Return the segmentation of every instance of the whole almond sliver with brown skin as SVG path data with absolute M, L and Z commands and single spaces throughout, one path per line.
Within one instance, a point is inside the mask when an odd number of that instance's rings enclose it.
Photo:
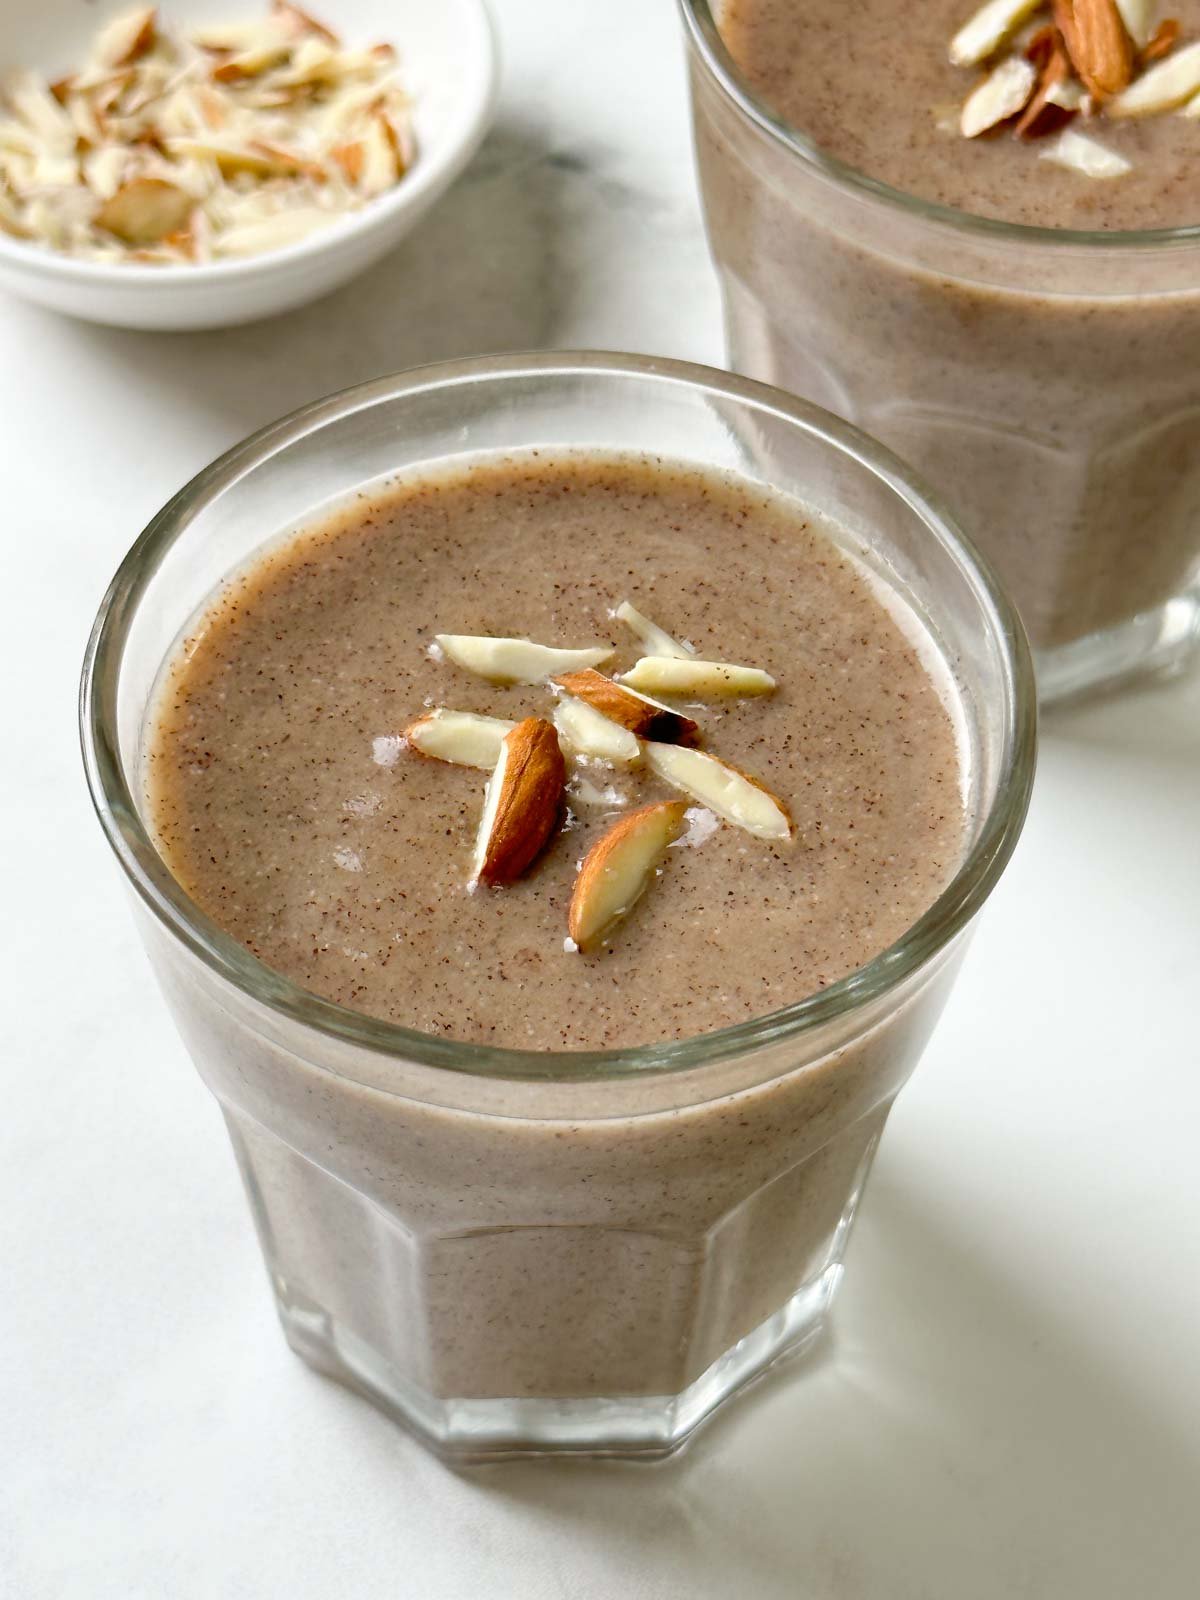
M 569 911 L 568 928 L 571 940 L 584 952 L 597 945 L 616 924 L 626 917 L 648 888 L 668 847 L 678 838 L 685 825 L 686 803 L 669 801 L 646 806 L 621 819 L 600 838 L 585 857 L 578 873 Z
M 533 716 L 517 724 L 502 742 L 501 753 L 486 789 L 484 810 L 476 843 L 472 880 L 496 886 L 513 883 L 529 868 L 546 845 L 558 822 L 565 783 L 565 764 L 557 735 L 551 723 Z
M 668 708 L 660 706 L 621 686 L 593 668 L 561 675 L 553 680 L 558 688 L 589 705 L 601 714 L 638 737 L 668 743 L 690 743 L 698 736 L 698 725 L 692 720 Z
M 1075 113 L 1055 103 L 1052 97 L 1056 89 L 1071 78 L 1071 63 L 1060 33 L 1052 27 L 1043 30 L 1030 44 L 1026 53 L 1038 68 L 1038 80 L 1033 95 L 1015 125 L 1014 131 L 1018 138 L 1032 138 L 1050 132 L 1068 120 Z
M 98 208 L 94 216 L 94 224 L 130 245 L 144 245 L 158 242 L 185 227 L 195 200 L 183 190 L 161 179 L 145 177 L 132 180 L 120 188 Z
M 1133 76 L 1135 57 L 1134 44 L 1114 0 L 1053 0 L 1054 19 L 1076 72 L 1090 92 L 1100 100 L 1106 100 L 1118 94 L 1129 85 Z

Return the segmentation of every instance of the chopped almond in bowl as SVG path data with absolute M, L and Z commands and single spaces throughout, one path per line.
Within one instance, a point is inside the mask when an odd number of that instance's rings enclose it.
M 33 18 L 20 0 L 0 0 L 0 36 L 16 41 L 0 64 L 0 287 L 67 313 L 135 328 L 190 328 L 235 324 L 302 304 L 346 281 L 392 247 L 453 181 L 481 142 L 495 105 L 496 52 L 484 0 L 338 0 L 336 13 L 321 17 L 289 0 L 181 0 L 156 7 L 113 0 L 42 0 Z
M 410 109 L 392 44 L 348 49 L 330 27 L 286 0 L 278 0 L 257 20 L 190 29 L 171 26 L 152 5 L 133 7 L 103 23 L 81 65 L 51 82 L 27 67 L 10 73 L 0 87 L 0 225 L 12 235 L 83 258 L 111 262 L 131 260 L 166 265 L 256 254 L 294 242 L 399 183 L 416 157 Z

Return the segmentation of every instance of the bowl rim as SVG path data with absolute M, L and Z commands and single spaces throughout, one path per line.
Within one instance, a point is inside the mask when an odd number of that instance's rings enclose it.
M 990 894 L 1015 848 L 1028 809 L 1036 761 L 1037 696 L 1031 653 L 1019 616 L 991 567 L 932 493 L 885 447 L 820 407 L 763 384 L 706 366 L 646 356 L 596 351 L 493 355 L 424 366 L 342 390 L 255 432 L 204 468 L 153 517 L 124 558 L 99 607 L 86 650 L 79 689 L 79 723 L 84 767 L 95 810 L 110 845 L 137 896 L 170 939 L 250 1000 L 308 1030 L 377 1055 L 472 1077 L 577 1083 L 680 1072 L 749 1055 L 776 1042 L 802 1042 L 853 1013 L 868 1023 L 876 1006 L 918 976 L 964 931 Z M 679 1039 L 641 1046 L 581 1051 L 533 1051 L 452 1040 L 367 1015 L 315 995 L 259 960 L 204 913 L 178 883 L 151 838 L 126 780 L 117 731 L 119 678 L 126 637 L 159 563 L 196 514 L 252 469 L 323 426 L 385 402 L 462 384 L 557 376 L 580 380 L 630 378 L 702 390 L 778 418 L 860 465 L 913 510 L 954 557 L 969 582 L 1003 659 L 1000 717 L 1002 756 L 994 794 L 952 879 L 926 911 L 886 950 L 826 988 L 738 1023 Z
M 202 263 L 153 264 L 100 262 L 68 255 L 49 246 L 21 240 L 0 231 L 0 264 L 34 276 L 46 276 L 82 287 L 106 289 L 136 285 L 140 293 L 152 288 L 180 289 L 207 288 L 251 282 L 302 261 L 324 259 L 356 239 L 386 226 L 389 221 L 435 198 L 457 176 L 479 146 L 494 115 L 499 95 L 500 67 L 497 28 L 487 0 L 451 0 L 473 21 L 476 70 L 466 82 L 474 97 L 452 124 L 445 142 L 436 145 L 428 155 L 421 151 L 410 170 L 389 191 L 370 199 L 358 209 L 335 216 L 328 227 L 292 243 L 246 257 Z M 440 8 L 446 0 L 427 0 Z

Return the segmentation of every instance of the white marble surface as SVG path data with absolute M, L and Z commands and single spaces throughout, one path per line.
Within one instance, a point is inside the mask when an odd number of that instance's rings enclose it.
M 0 303 L 5 525 L 0 677 L 5 865 L 0 1157 L 0 1595 L 18 1600 L 205 1600 L 228 1597 L 580 1600 L 930 1600 L 1186 1600 L 1200 1570 L 1200 1222 L 1198 984 L 1200 678 L 1053 720 L 1025 841 L 985 920 L 945 1021 L 895 1115 L 857 1231 L 833 1340 L 818 1362 L 767 1381 L 667 1468 L 531 1465 L 453 1476 L 362 1403 L 311 1374 L 283 1347 L 218 1115 L 185 1059 L 150 980 L 81 782 L 73 722 L 76 671 L 93 608 L 116 562 L 145 520 L 188 475 L 247 430 L 325 391 L 413 362 L 508 346 L 607 346 L 719 360 L 717 304 L 695 204 L 676 20 L 669 0 L 496 0 L 507 78 L 499 127 L 467 177 L 417 237 L 366 279 L 310 311 L 234 334 L 166 337 L 111 333 Z

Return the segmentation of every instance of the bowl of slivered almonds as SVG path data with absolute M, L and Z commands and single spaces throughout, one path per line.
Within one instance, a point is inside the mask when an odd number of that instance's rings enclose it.
M 236 324 L 299 306 L 347 281 L 390 249 L 443 193 L 476 150 L 493 112 L 498 64 L 484 0 L 318 0 L 312 7 L 285 0 L 171 0 L 156 7 L 126 1 L 0 0 L 0 287 L 53 309 L 99 322 L 146 329 L 188 329 Z

